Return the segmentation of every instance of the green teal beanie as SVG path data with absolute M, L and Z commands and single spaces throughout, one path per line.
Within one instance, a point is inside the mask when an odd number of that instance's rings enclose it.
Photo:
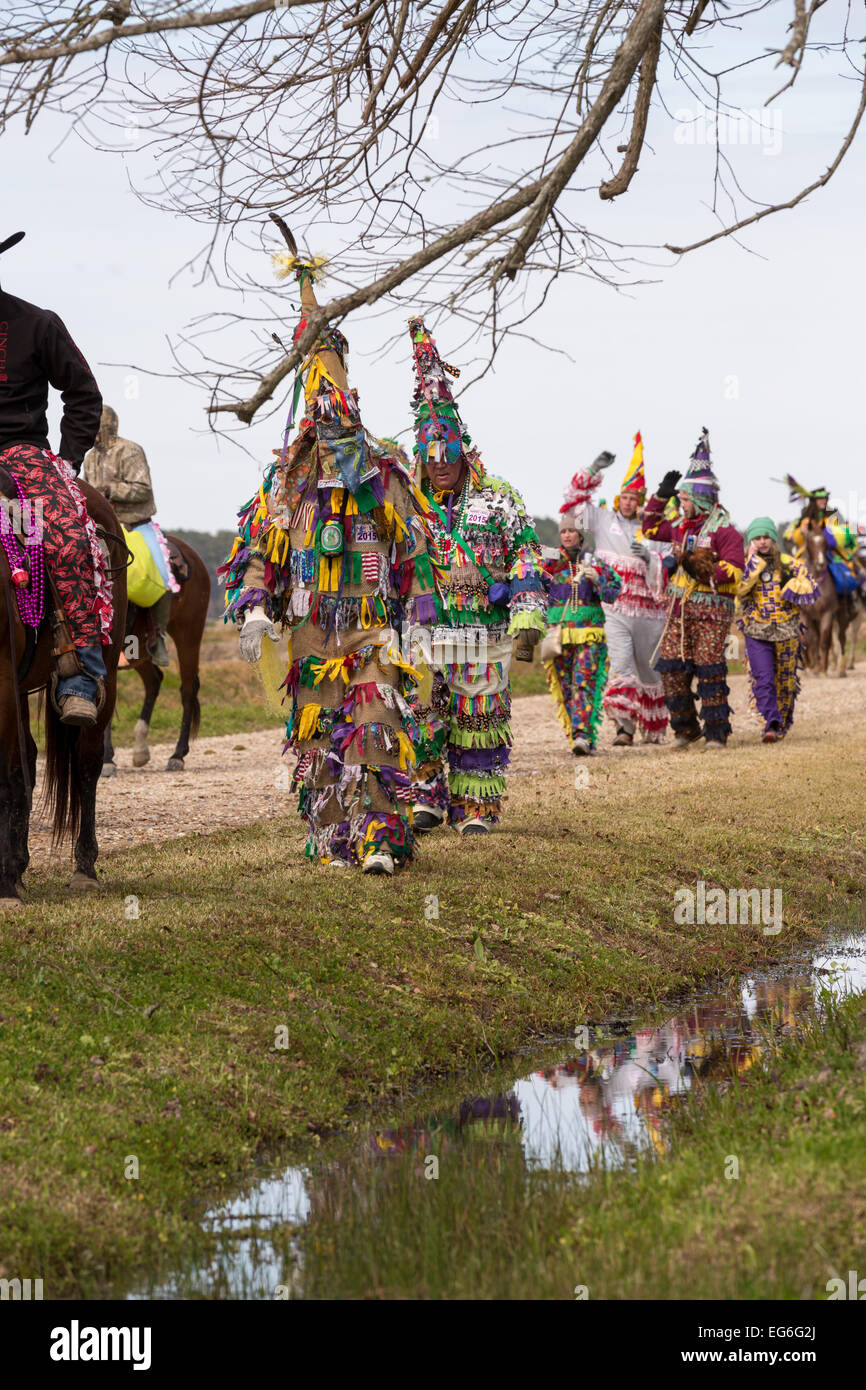
M 779 542 L 776 524 L 768 517 L 758 517 L 751 522 L 746 531 L 746 541 L 750 542 L 761 536 L 768 535 L 778 547 Z

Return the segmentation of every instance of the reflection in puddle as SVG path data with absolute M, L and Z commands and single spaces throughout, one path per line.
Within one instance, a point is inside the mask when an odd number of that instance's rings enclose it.
M 769 1043 L 794 1033 L 818 1016 L 825 996 L 866 991 L 866 934 L 851 936 L 782 974 L 747 979 L 728 993 L 693 998 L 664 1023 L 610 1036 L 599 1028 L 584 1051 L 563 1053 L 568 1044 L 560 1044 L 559 1057 L 489 1094 L 459 1099 L 427 1116 L 419 1116 L 417 1101 L 405 1125 L 368 1131 L 364 1145 L 370 1160 L 370 1194 L 358 1188 L 356 1162 L 351 1180 L 338 1159 L 323 1157 L 312 1171 L 295 1167 L 270 1175 L 249 1192 L 205 1214 L 202 1230 L 217 1238 L 217 1253 L 208 1261 L 137 1297 L 274 1298 L 277 1288 L 286 1296 L 300 1292 L 301 1252 L 295 1233 L 322 1203 L 338 1213 L 372 1195 L 380 1159 L 388 1168 L 403 1155 L 422 1178 L 432 1174 L 424 1168 L 455 1147 L 491 1158 L 518 1145 L 526 1168 L 585 1173 L 596 1167 L 615 1169 L 631 1165 L 640 1153 L 664 1151 L 664 1111 L 699 1083 L 723 1086 L 761 1062 Z

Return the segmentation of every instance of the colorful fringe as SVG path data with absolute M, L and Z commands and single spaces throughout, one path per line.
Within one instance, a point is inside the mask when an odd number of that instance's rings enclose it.
M 557 716 L 572 743 L 578 738 L 586 739 L 592 748 L 596 747 L 603 708 L 603 695 L 609 667 L 607 645 L 602 641 L 570 646 L 559 656 L 544 663 L 549 688 L 554 698 Z

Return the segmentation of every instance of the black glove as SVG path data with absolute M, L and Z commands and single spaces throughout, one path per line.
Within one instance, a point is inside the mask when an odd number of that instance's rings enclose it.
M 669 576 L 674 574 L 678 567 L 678 559 L 673 555 L 665 555 L 662 560 L 662 564 Z
M 682 472 L 675 470 L 670 470 L 664 476 L 656 491 L 656 496 L 663 500 L 668 500 L 673 497 L 676 490 L 676 485 L 682 476 Z

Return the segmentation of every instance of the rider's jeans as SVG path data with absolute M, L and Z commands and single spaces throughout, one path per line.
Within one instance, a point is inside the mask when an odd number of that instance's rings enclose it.
M 106 671 L 103 659 L 101 643 L 76 647 L 76 653 L 83 671 L 78 675 L 58 680 L 57 691 L 58 698 L 68 695 L 80 696 L 95 702 L 97 695 L 97 679 L 105 679 Z

